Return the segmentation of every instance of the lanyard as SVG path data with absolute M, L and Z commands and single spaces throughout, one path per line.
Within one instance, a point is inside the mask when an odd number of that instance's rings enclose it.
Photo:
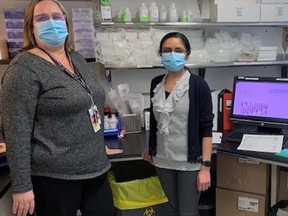
M 71 60 L 71 63 L 74 69 L 75 73 L 75 74 L 70 72 L 61 62 L 56 59 L 48 52 L 42 48 L 38 46 L 35 46 L 42 51 L 47 54 L 54 63 L 55 65 L 59 66 L 61 70 L 72 78 L 80 84 L 87 92 L 89 96 L 92 103 L 92 106 L 95 106 L 95 104 L 93 100 L 92 93 L 91 89 L 89 87 L 86 83 L 79 71 L 75 66 Z

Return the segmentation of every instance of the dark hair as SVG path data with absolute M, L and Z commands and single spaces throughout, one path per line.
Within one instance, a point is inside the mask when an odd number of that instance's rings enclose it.
M 189 56 L 191 52 L 191 48 L 188 38 L 183 34 L 179 32 L 173 32 L 166 34 L 162 39 L 160 43 L 159 50 L 159 55 L 161 55 L 161 51 L 163 46 L 163 44 L 167 39 L 174 38 L 180 38 L 182 40 L 186 50 L 187 50 L 187 52 L 186 56 Z

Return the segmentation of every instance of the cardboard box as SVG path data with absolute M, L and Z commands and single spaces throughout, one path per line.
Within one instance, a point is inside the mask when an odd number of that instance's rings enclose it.
M 265 22 L 284 21 L 288 21 L 288 4 L 261 4 L 261 12 L 260 21 Z
M 277 202 L 281 200 L 288 199 L 288 170 L 280 170 L 279 179 L 279 181 L 277 189 L 278 189 L 277 194 Z
M 211 18 L 213 21 L 222 22 L 259 22 L 260 20 L 260 4 L 249 4 L 234 2 L 236 3 L 230 3 L 224 2 L 226 3 L 222 3 L 214 4 L 216 5 L 212 8 L 213 12 L 211 12 L 212 16 Z
M 257 194 L 266 195 L 269 188 L 270 176 L 270 170 L 268 164 L 262 163 L 244 158 L 234 156 L 220 153 L 217 153 L 217 187 L 227 189 Z
M 271 4 L 286 3 L 288 3 L 288 0 L 261 0 L 262 5 L 263 4 L 268 4 L 266 3 Z
M 252 4 L 261 3 L 260 0 L 214 0 L 213 2 L 214 4 L 229 3 L 233 3 L 231 4 L 237 3 Z
M 218 188 L 216 188 L 216 216 L 266 216 L 267 208 L 268 210 L 268 196 L 252 194 L 253 193 L 247 193 L 224 189 Z

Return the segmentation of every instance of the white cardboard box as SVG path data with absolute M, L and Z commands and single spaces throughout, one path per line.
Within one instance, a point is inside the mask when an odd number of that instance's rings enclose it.
M 261 3 L 261 0 L 214 0 L 213 3 L 216 4 L 221 3 L 219 4 L 223 3 L 221 4 L 233 3 L 231 4 L 239 3 L 250 4 L 254 4 Z
M 288 4 L 261 4 L 261 16 L 260 21 L 265 22 L 284 21 L 288 21 Z
M 214 10 L 213 16 L 213 20 L 219 22 L 259 22 L 260 20 L 260 4 L 255 4 L 235 3 L 221 3 L 215 5 Z
M 288 3 L 288 0 L 260 0 L 262 4 L 268 4 L 266 3 L 271 4 L 275 4 L 284 3 Z

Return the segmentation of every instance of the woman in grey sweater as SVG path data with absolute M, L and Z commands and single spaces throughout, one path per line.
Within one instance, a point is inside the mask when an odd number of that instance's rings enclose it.
M 111 191 L 106 174 L 111 165 L 105 153 L 102 121 L 105 95 L 97 80 L 96 74 L 88 66 L 85 60 L 81 55 L 74 52 L 70 44 L 70 27 L 68 22 L 67 13 L 61 4 L 55 0 L 33 0 L 29 5 L 25 13 L 24 42 L 23 51 L 12 60 L 4 76 L 1 91 L 1 109 L 7 149 L 7 157 L 11 176 L 13 196 L 13 213 L 22 216 L 33 213 L 35 208 L 37 216 L 51 216 L 55 215 L 68 216 L 76 215 L 77 210 L 81 209 L 82 215 L 90 215 L 113 216 L 113 203 Z

